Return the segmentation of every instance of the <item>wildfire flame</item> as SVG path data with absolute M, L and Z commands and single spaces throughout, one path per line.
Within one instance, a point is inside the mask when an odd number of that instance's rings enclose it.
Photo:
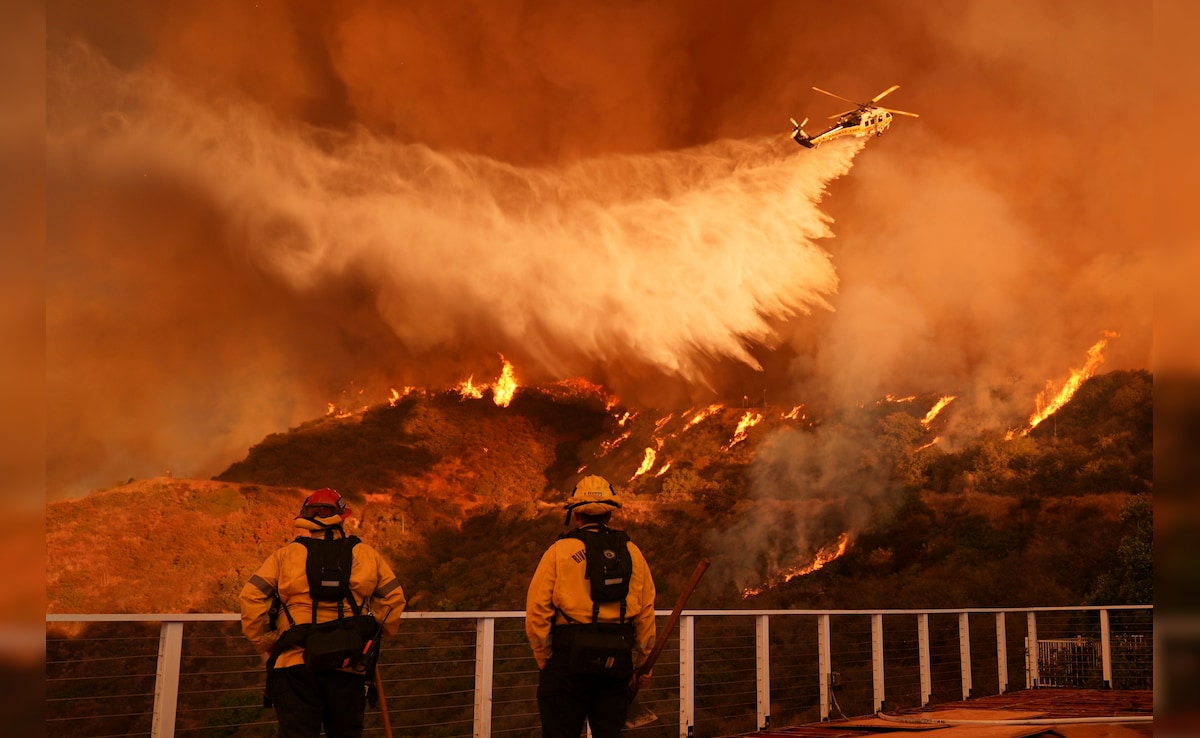
M 834 543 L 819 550 L 810 564 L 794 567 L 769 578 L 760 588 L 748 588 L 743 591 L 743 599 L 758 594 L 767 589 L 790 581 L 795 578 L 812 573 L 822 568 L 827 564 L 843 555 L 848 548 L 850 533 L 847 531 L 842 533 Z
M 473 382 L 473 374 L 468 379 L 458 385 L 456 389 L 463 399 L 480 399 L 487 386 L 476 386 Z
M 761 414 L 751 411 L 747 411 L 740 421 L 733 437 L 727 447 L 730 450 L 733 446 L 747 438 L 748 429 L 758 424 L 764 418 Z
M 914 449 L 914 453 L 927 449 L 931 447 L 941 441 L 941 437 L 939 436 L 932 440 L 927 443 L 920 446 Z
M 793 407 L 789 412 L 780 414 L 782 419 L 791 420 L 802 419 L 806 416 L 801 415 L 800 411 L 804 406 L 803 404 Z
M 390 390 L 390 396 L 388 400 L 389 406 L 394 407 L 396 406 L 400 399 L 407 396 L 416 390 L 416 388 L 412 386 L 405 386 L 401 392 L 392 387 Z
M 655 477 L 660 477 L 669 470 L 671 466 L 671 462 L 667 462 L 656 472 Z
M 656 422 L 655 427 L 655 433 L 659 433 L 664 426 L 674 417 L 673 413 L 662 418 Z
M 696 425 L 705 419 L 720 411 L 723 406 L 719 404 L 714 404 L 697 412 L 685 425 L 683 429 L 684 431 Z
M 938 400 L 921 421 L 922 425 L 927 427 L 949 403 L 956 399 L 957 396 L 947 395 Z
M 656 457 L 656 449 L 648 447 L 645 450 L 644 458 L 642 464 L 632 477 L 630 481 L 647 472 L 652 468 Z
M 501 375 L 494 385 L 483 384 L 475 385 L 473 375 L 463 382 L 459 383 L 455 389 L 463 399 L 481 399 L 484 392 L 490 388 L 493 392 L 493 400 L 497 406 L 507 407 L 511 401 L 518 387 L 513 366 L 501 355 L 502 366 Z
M 1101 338 L 1087 351 L 1087 359 L 1083 367 L 1071 371 L 1071 375 L 1061 390 L 1055 391 L 1052 382 L 1047 382 L 1046 389 L 1038 395 L 1036 402 L 1036 411 L 1031 415 L 1028 426 L 1020 435 L 1026 435 L 1047 418 L 1067 403 L 1083 383 L 1092 376 L 1103 361 L 1102 353 L 1109 339 L 1120 337 L 1116 332 L 1104 331 Z
M 493 399 L 496 405 L 502 407 L 507 407 L 510 403 L 518 386 L 516 380 L 512 364 L 506 360 L 501 355 L 502 365 L 502 370 L 501 375 L 493 389 Z
M 605 441 L 601 443 L 601 450 L 598 455 L 602 457 L 610 452 L 631 436 L 632 432 L 631 430 L 624 433 L 618 437 L 609 441 Z

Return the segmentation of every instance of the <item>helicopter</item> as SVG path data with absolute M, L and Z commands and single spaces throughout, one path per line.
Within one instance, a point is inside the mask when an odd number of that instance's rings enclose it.
M 814 86 L 814 90 L 855 105 L 854 109 L 830 116 L 829 119 L 836 119 L 836 123 L 828 129 L 816 135 L 811 135 L 804 131 L 803 127 L 808 121 L 808 117 L 798 125 L 794 119 L 790 119 L 793 126 L 792 138 L 799 144 L 808 148 L 814 148 L 825 142 L 846 136 L 863 137 L 873 133 L 880 137 L 890 125 L 894 114 L 919 117 L 916 113 L 882 107 L 875 104 L 899 88 L 899 85 L 894 85 L 864 103 L 858 103 L 843 97 Z

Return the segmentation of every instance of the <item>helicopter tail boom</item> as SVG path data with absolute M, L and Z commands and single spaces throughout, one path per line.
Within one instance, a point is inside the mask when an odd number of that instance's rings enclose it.
M 812 148 L 815 146 L 811 141 L 812 137 L 803 130 L 803 126 L 809 121 L 807 117 L 801 123 L 797 123 L 793 118 L 789 120 L 793 126 L 792 138 L 799 144 L 808 148 Z

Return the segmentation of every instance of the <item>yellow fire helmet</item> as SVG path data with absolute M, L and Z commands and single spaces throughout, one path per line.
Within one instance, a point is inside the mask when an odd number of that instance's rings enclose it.
M 621 506 L 621 501 L 612 485 L 603 477 L 592 475 L 581 479 L 572 491 L 565 507 L 567 514 L 567 523 L 569 524 L 571 513 L 577 511 L 584 514 L 595 515 L 601 515 Z

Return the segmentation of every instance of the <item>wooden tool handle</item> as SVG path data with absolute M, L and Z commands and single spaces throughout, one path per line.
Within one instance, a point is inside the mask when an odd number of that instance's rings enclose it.
M 636 695 L 639 688 L 637 684 L 638 677 L 650 672 L 660 655 L 668 639 L 678 623 L 683 609 L 711 562 L 705 557 L 700 562 L 681 592 L 679 597 L 664 628 L 659 634 L 655 644 L 646 660 L 636 671 L 630 689 L 630 700 Z

